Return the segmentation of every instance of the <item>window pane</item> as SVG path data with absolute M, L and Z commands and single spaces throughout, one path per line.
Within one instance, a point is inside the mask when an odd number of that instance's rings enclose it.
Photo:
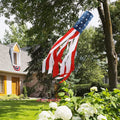
M 14 53 L 14 64 L 17 65 L 17 53 Z
M 4 79 L 3 78 L 5 77 L 1 76 L 0 77 L 0 93 L 3 93 L 4 91 Z

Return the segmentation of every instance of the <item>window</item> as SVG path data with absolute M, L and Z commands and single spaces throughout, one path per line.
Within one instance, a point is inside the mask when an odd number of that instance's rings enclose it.
M 20 65 L 20 61 L 19 56 L 21 54 L 14 52 L 13 55 L 13 63 L 14 65 L 18 65 L 19 66 Z
M 0 93 L 4 93 L 4 77 L 2 76 L 0 76 Z
M 15 53 L 13 54 L 14 58 L 14 64 L 17 65 L 17 53 Z
M 16 42 L 13 47 L 10 48 L 11 61 L 13 66 L 14 70 L 19 71 L 20 71 L 20 67 L 21 63 L 20 58 L 20 52 L 21 52 L 20 48 Z

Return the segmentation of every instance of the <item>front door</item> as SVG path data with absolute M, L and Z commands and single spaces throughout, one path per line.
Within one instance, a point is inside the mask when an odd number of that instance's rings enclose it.
M 12 94 L 19 95 L 20 94 L 20 90 L 19 79 L 18 77 L 13 77 L 12 80 Z

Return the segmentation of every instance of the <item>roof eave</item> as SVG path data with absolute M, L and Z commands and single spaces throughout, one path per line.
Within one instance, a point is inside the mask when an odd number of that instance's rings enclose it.
M 27 75 L 27 72 L 19 72 L 15 71 L 15 72 L 4 70 L 0 70 L 0 72 L 9 73 L 22 75 Z

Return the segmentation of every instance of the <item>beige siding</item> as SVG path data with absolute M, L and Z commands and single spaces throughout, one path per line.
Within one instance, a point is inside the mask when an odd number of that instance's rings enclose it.
M 6 76 L 6 82 L 7 86 L 6 84 L 7 88 L 6 86 L 7 91 L 7 95 L 12 94 L 12 77 L 18 77 L 20 80 L 20 95 L 22 93 L 23 87 L 23 82 L 25 79 L 25 75 L 21 75 L 13 74 L 8 73 L 0 72 L 0 75 Z

